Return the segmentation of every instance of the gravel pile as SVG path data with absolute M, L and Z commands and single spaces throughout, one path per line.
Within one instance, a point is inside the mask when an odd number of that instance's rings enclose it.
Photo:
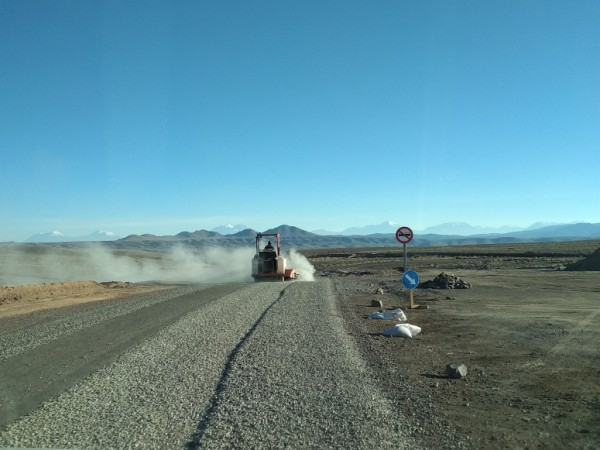
M 423 289 L 467 289 L 471 288 L 471 284 L 454 275 L 454 274 L 442 272 L 432 280 L 425 281 L 419 284 L 418 288 Z
M 565 270 L 572 271 L 600 271 L 600 247 L 590 255 L 580 260 L 568 265 Z
M 85 304 L 65 309 L 59 309 L 44 311 L 35 315 L 18 316 L 5 318 L 0 320 L 0 362 L 11 357 L 51 341 L 60 336 L 71 335 L 82 329 L 112 318 L 130 313 L 134 311 L 156 303 L 166 301 L 200 289 L 196 287 L 181 287 L 122 299 L 102 301 Z M 44 317 L 44 321 L 40 321 L 40 317 Z

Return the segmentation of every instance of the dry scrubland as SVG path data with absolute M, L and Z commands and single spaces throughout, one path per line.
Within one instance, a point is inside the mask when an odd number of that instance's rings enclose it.
M 385 309 L 408 306 L 408 294 L 400 284 L 402 257 L 401 248 L 302 250 L 316 268 L 316 275 L 333 279 L 347 327 L 373 372 L 373 380 L 399 408 L 407 411 L 410 428 L 431 448 L 444 447 L 443 429 L 462 436 L 475 448 L 598 448 L 600 442 L 600 271 L 569 272 L 561 269 L 591 254 L 600 247 L 600 240 L 580 242 L 428 248 L 409 248 L 409 267 L 419 272 L 422 281 L 431 279 L 442 272 L 451 272 L 472 284 L 472 289 L 458 290 L 416 289 L 415 301 L 428 309 L 405 310 L 409 322 L 422 327 L 422 333 L 412 339 L 386 338 L 379 334 L 389 323 L 366 318 L 373 310 L 372 299 L 382 300 Z M 40 308 L 59 307 L 78 302 L 98 300 L 161 287 L 127 282 L 131 279 L 114 277 L 121 283 L 86 281 L 63 283 L 49 280 L 41 285 L 0 288 L 0 314 L 18 314 Z M 39 255 L 49 255 L 41 245 L 16 258 L 0 247 L 0 274 L 32 279 L 35 269 L 49 262 Z M 136 250 L 132 252 L 121 251 L 118 258 L 137 261 L 139 266 L 160 261 L 160 255 Z M 450 362 L 466 363 L 469 372 L 464 379 L 449 380 L 443 370 Z M 62 268 L 89 260 L 69 249 L 61 249 L 57 265 Z M 412 384 L 417 395 L 408 396 L 398 388 L 400 379 Z M 246 269 L 250 266 L 247 257 L 239 266 Z M 380 287 L 384 294 L 375 293 Z

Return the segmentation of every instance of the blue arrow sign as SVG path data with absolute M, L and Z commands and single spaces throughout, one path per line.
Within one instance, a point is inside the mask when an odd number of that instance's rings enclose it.
M 417 287 L 419 284 L 419 277 L 417 273 L 413 270 L 409 270 L 403 273 L 402 280 L 404 286 L 409 289 L 413 289 Z

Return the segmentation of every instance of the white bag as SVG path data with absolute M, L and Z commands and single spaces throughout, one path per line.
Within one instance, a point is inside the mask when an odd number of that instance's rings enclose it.
M 401 324 L 397 324 L 391 327 L 385 329 L 381 334 L 385 336 L 396 337 L 402 337 L 411 338 L 417 335 L 421 332 L 421 328 L 415 325 L 403 323 Z
M 369 314 L 369 318 L 381 320 L 391 320 L 406 321 L 407 319 L 403 311 L 399 308 L 397 309 L 388 311 L 380 312 L 376 312 Z

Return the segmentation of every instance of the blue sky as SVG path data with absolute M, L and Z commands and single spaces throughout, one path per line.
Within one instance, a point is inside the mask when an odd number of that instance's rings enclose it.
M 419 229 L 445 222 L 460 221 L 483 226 L 526 226 L 536 222 L 600 221 L 600 3 L 596 1 L 271 1 L 0 1 L 0 159 L 2 179 L 0 194 L 0 241 L 21 240 L 37 232 L 59 230 L 68 235 L 84 235 L 101 228 L 125 235 L 132 233 L 171 234 L 233 223 L 264 229 L 286 223 L 306 229 L 338 230 L 391 220 Z

